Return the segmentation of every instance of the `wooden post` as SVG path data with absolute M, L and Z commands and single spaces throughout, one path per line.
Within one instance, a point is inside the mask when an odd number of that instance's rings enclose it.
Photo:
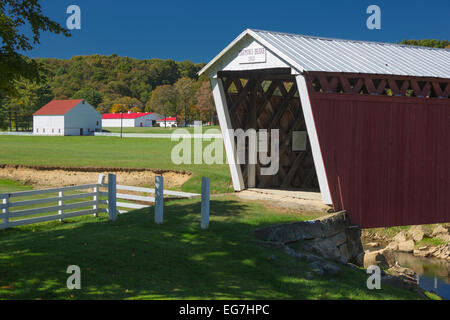
M 210 205 L 210 179 L 206 177 L 202 177 L 201 206 L 201 228 L 204 230 L 208 229 L 209 225 Z
M 93 207 L 94 210 L 98 210 L 99 206 L 99 191 L 100 187 L 104 184 L 105 175 L 103 174 L 99 174 L 98 180 L 97 182 L 98 186 L 93 189 L 94 193 L 96 193 L 93 198 L 93 201 L 96 201 L 96 203 Z M 98 216 L 98 212 L 97 211 L 94 213 L 94 217 L 96 217 Z
M 114 221 L 116 220 L 117 209 L 116 206 L 116 175 L 112 174 L 108 174 L 108 210 L 109 220 Z
M 226 93 L 223 84 L 222 79 L 218 78 L 212 78 L 211 82 L 214 98 L 217 108 L 217 112 L 224 143 L 228 164 L 232 178 L 233 186 L 235 191 L 241 191 L 245 189 L 244 181 L 242 175 L 241 166 L 237 162 L 237 160 L 234 143 L 234 137 L 232 133 L 229 129 L 232 129 L 231 121 L 226 99 Z
M 63 204 L 63 200 L 62 200 L 64 194 L 63 191 L 61 191 L 58 193 L 58 197 L 62 199 L 60 200 L 58 202 L 58 206 L 62 206 Z M 58 210 L 58 214 L 61 215 L 63 214 L 63 210 Z M 63 219 L 59 219 L 60 222 L 63 222 Z
M 251 135 L 249 139 L 248 153 L 248 157 L 247 184 L 248 188 L 256 188 L 256 173 L 257 151 L 257 141 L 251 141 Z M 249 123 L 247 129 L 253 129 L 256 133 L 256 138 L 258 133 L 257 130 L 257 101 L 256 96 L 257 92 L 255 80 L 249 78 L 250 83 L 248 84 L 250 87 L 249 111 Z
M 163 177 L 161 176 L 156 176 L 155 179 L 155 223 L 158 224 L 162 224 L 163 222 L 164 199 L 163 194 Z
M 9 194 L 6 199 L 5 197 L 2 202 L 6 207 L 2 210 L 2 213 L 5 215 L 3 219 L 3 223 L 5 224 L 4 228 L 8 227 L 9 221 Z
M 324 164 L 317 133 L 312 110 L 309 94 L 305 77 L 301 75 L 296 76 L 296 80 L 299 92 L 301 104 L 306 125 L 309 139 L 312 151 L 313 158 L 323 202 L 326 204 L 332 204 L 332 201 Z

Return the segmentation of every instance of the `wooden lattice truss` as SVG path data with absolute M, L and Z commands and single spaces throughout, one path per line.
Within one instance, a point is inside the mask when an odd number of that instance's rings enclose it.
M 256 187 L 261 188 L 277 187 L 286 188 L 318 189 L 318 183 L 310 145 L 308 140 L 306 151 L 292 151 L 293 131 L 306 131 L 306 126 L 302 110 L 296 82 L 294 77 L 285 75 L 281 76 L 253 76 L 245 77 L 237 75 L 233 76 L 222 77 L 227 99 L 227 104 L 231 120 L 232 128 L 247 130 L 251 127 L 257 130 L 267 129 L 270 135 L 270 129 L 279 129 L 280 152 L 280 164 L 278 174 L 271 176 L 261 176 L 261 163 L 256 164 Z M 241 165 L 244 182 L 247 187 L 248 180 L 248 165 Z
M 307 74 L 308 91 L 315 93 L 341 93 L 364 94 L 377 95 L 400 96 L 404 96 L 422 98 L 438 98 L 445 99 L 450 97 L 450 80 L 446 79 L 432 78 L 423 78 L 381 75 L 342 74 L 315 72 Z
M 260 172 L 261 164 L 256 164 L 256 187 L 263 188 L 272 187 L 314 189 L 319 188 L 310 144 L 307 140 L 307 151 L 292 151 L 293 131 L 307 131 L 296 82 L 294 76 L 285 74 L 279 74 L 243 72 L 224 72 L 219 76 L 223 81 L 232 128 L 247 130 L 252 127 L 257 130 L 266 129 L 279 129 L 280 153 L 280 166 L 278 174 L 274 176 L 262 176 Z M 421 78 L 397 76 L 338 73 L 311 72 L 305 75 L 309 94 L 330 93 L 397 96 L 403 96 L 419 98 L 431 98 L 448 99 L 450 95 L 450 80 L 434 78 Z M 245 186 L 248 186 L 248 165 L 241 165 L 242 172 Z

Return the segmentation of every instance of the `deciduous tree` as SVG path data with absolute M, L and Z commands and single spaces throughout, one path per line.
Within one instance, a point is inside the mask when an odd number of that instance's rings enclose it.
M 40 42 L 40 35 L 42 31 L 70 36 L 69 31 L 42 14 L 41 7 L 38 0 L 2 0 L 0 3 L 0 65 L 0 96 L 4 95 L 8 92 L 14 92 L 14 81 L 23 78 L 30 80 L 40 80 L 40 68 L 37 62 L 22 55 L 18 52 L 26 52 L 31 50 Z

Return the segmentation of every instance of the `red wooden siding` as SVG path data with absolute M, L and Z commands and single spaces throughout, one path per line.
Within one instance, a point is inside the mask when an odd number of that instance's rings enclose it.
M 450 100 L 362 95 L 316 93 L 310 92 L 313 113 L 333 203 L 336 210 L 347 209 L 353 222 L 360 225 L 364 228 L 450 222 Z

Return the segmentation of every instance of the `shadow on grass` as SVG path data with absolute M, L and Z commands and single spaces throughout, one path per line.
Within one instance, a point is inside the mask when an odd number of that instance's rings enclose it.
M 349 270 L 338 279 L 322 278 L 305 279 L 308 265 L 287 256 L 279 250 L 263 248 L 256 243 L 252 233 L 256 228 L 271 224 L 292 221 L 294 216 L 270 212 L 260 205 L 238 201 L 231 197 L 211 201 L 211 228 L 205 232 L 200 229 L 200 204 L 198 200 L 167 202 L 164 225 L 155 225 L 152 207 L 118 216 L 116 223 L 109 222 L 106 217 L 83 217 L 61 224 L 57 222 L 0 232 L 0 298 L 5 299 L 23 298 L 28 299 L 124 299 L 128 298 L 155 299 L 300 299 L 333 298 L 414 298 L 415 296 L 402 291 L 370 292 L 365 288 L 365 278 L 360 271 Z M 81 290 L 67 290 L 66 285 L 67 276 L 66 270 L 69 265 L 78 265 L 81 269 Z

